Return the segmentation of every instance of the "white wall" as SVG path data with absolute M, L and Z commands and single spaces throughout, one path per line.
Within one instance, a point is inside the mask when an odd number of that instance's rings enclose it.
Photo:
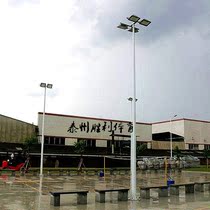
M 77 139 L 73 138 L 65 138 L 65 145 L 73 146 L 75 143 L 76 141 L 77 143 Z
M 210 123 L 208 122 L 203 121 L 185 120 L 185 142 L 188 144 L 198 144 L 202 145 L 206 144 L 210 144 Z M 202 149 L 202 147 L 199 148 Z
M 156 123 L 155 122 L 152 126 L 152 132 L 153 134 L 158 133 L 172 132 L 174 134 L 179 135 L 184 137 L 184 120 L 172 120 L 171 122 L 169 121 L 162 122 Z M 157 149 L 170 149 L 170 141 L 153 141 L 152 144 L 152 148 Z M 173 149 L 177 146 L 181 149 L 185 149 L 185 145 L 184 142 L 178 142 L 174 141 L 172 145 Z
M 110 129 L 112 124 L 112 129 L 115 129 L 115 134 L 129 135 L 132 133 L 128 132 L 129 126 L 128 127 L 129 121 L 120 121 L 104 119 L 89 118 L 83 117 L 72 116 L 52 114 L 47 114 L 46 112 L 45 117 L 45 133 L 44 131 L 45 136 L 56 136 L 75 139 L 80 138 L 103 140 L 111 140 L 111 133 Z M 150 142 L 152 139 L 152 124 L 136 123 L 136 129 L 137 141 L 146 141 Z M 38 113 L 38 121 L 39 133 L 41 136 L 42 128 L 42 113 Z M 87 131 L 87 126 L 85 131 L 79 128 L 82 123 L 89 124 L 89 131 Z M 94 131 L 91 132 L 92 126 L 96 125 L 100 124 L 100 132 Z M 72 128 L 70 133 L 68 132 L 68 128 L 74 123 L 77 129 L 74 132 Z M 106 123 L 106 127 L 103 132 L 102 128 Z M 124 127 L 120 133 L 120 126 Z
M 210 122 L 206 121 L 193 120 L 189 119 L 183 119 L 181 120 L 173 120 L 170 125 L 170 121 L 162 122 L 153 124 L 152 127 L 152 133 L 156 133 L 169 132 L 172 130 L 172 133 L 179 135 L 184 137 L 185 145 L 185 149 L 189 149 L 189 144 L 191 144 L 198 145 L 198 149 L 202 150 L 204 149 L 204 145 L 210 145 Z
M 96 140 L 96 147 L 107 147 L 107 141 L 105 140 Z
M 172 133 L 182 136 L 184 136 L 184 120 L 175 120 L 173 121 L 169 121 L 157 123 L 152 124 L 152 132 L 153 134 L 158 133 L 171 132 L 172 130 Z

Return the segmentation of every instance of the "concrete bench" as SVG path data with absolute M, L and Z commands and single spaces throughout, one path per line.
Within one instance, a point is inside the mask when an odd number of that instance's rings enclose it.
M 47 171 L 47 175 L 49 176 L 54 174 L 58 174 L 59 176 L 63 176 L 65 171 L 63 170 L 65 169 L 54 168 L 49 169 Z
M 127 201 L 128 199 L 128 194 L 129 188 L 111 188 L 107 189 L 95 189 L 96 195 L 96 201 L 101 203 L 105 203 L 105 193 L 108 192 L 112 192 L 117 191 L 118 193 L 118 201 Z
M 60 195 L 65 194 L 77 194 L 77 204 L 87 204 L 87 193 L 90 191 L 86 190 L 72 190 L 70 191 L 64 191 L 52 192 L 52 191 L 50 192 L 51 196 L 51 202 L 50 200 L 51 205 L 58 206 L 60 206 Z
M 194 187 L 195 183 L 181 183 L 177 184 L 174 184 L 170 185 L 170 195 L 179 195 L 179 187 L 184 186 L 185 188 L 185 192 L 186 194 L 190 193 L 194 193 Z
M 199 182 L 195 182 L 195 191 L 204 192 L 204 185 L 208 185 L 208 190 L 210 190 L 210 181 L 201 181 Z
M 146 199 L 150 199 L 150 190 L 153 189 L 158 189 L 158 193 L 159 197 L 168 197 L 168 186 L 166 185 L 157 185 L 153 186 L 141 186 L 140 189 L 140 197 Z
M 88 175 L 98 175 L 98 174 L 100 170 L 98 169 L 86 169 L 84 170 L 87 176 Z

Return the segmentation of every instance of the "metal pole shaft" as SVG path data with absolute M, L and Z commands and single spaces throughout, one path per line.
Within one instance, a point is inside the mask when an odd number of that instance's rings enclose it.
M 132 105 L 133 123 L 133 131 L 131 137 L 131 155 L 130 153 L 131 159 L 131 200 L 136 200 L 136 80 L 135 63 L 135 24 L 132 25 L 133 43 L 133 101 Z
M 41 145 L 41 153 L 40 168 L 40 176 L 43 176 L 43 161 L 44 145 L 44 130 L 45 116 L 45 112 L 46 96 L 46 89 L 47 89 L 45 86 L 44 91 L 44 107 L 43 111 L 42 126 L 42 130 Z
M 172 151 L 172 121 L 170 118 L 170 157 L 172 160 L 172 154 L 173 156 Z

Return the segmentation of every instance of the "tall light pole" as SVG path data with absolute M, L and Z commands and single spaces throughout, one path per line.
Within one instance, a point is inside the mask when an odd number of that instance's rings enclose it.
M 170 157 L 172 161 L 173 153 L 172 155 L 173 152 L 172 151 L 173 147 L 172 144 L 172 118 L 173 120 L 176 116 L 177 118 L 177 115 L 174 115 L 170 120 Z
M 132 103 L 132 111 L 133 127 L 133 131 L 131 137 L 131 149 L 130 154 L 131 158 L 130 162 L 131 166 L 131 178 L 130 182 L 131 188 L 131 200 L 137 200 L 136 193 L 136 103 Z M 133 44 L 133 95 L 132 97 L 135 102 L 136 100 L 136 79 L 135 60 L 135 33 L 136 33 L 140 30 L 134 26 L 138 23 L 144 26 L 147 26 L 152 22 L 143 18 L 141 21 L 139 17 L 135 15 L 132 15 L 128 18 L 127 19 L 132 22 L 130 25 L 122 23 L 117 27 L 124 30 L 127 30 L 133 34 L 133 40 L 132 38 Z
M 44 128 L 45 118 L 45 114 L 46 98 L 46 90 L 47 88 L 52 89 L 53 85 L 51 84 L 42 83 L 41 82 L 40 87 L 44 88 L 44 106 L 43 110 L 42 123 L 42 129 L 41 144 L 41 152 L 40 167 L 40 176 L 43 176 L 43 161 L 44 145 Z

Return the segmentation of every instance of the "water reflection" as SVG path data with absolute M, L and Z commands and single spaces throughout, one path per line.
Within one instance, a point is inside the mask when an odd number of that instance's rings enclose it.
M 137 201 L 130 201 L 130 206 L 129 210 L 136 210 L 136 205 Z
M 194 193 L 190 194 L 186 194 L 185 198 L 185 202 L 195 202 L 195 197 L 196 197 Z
M 210 206 L 210 198 L 209 187 L 205 185 L 205 192 L 197 192 L 189 194 L 185 194 L 185 189 L 181 187 L 179 196 L 159 197 L 157 191 L 153 190 L 150 199 L 141 199 L 136 201 L 120 202 L 117 201 L 117 193 L 110 193 L 106 195 L 106 203 L 95 203 L 95 195 L 94 188 L 99 187 L 117 187 L 121 186 L 128 187 L 130 186 L 130 175 L 117 175 L 111 176 L 107 175 L 105 180 L 97 176 L 57 176 L 37 177 L 33 176 L 17 177 L 19 176 L 13 177 L 4 175 L 0 177 L 0 198 L 1 202 L 0 207 L 4 210 L 15 210 L 19 209 L 24 210 L 65 210 L 69 209 L 74 210 L 149 210 L 154 209 L 175 210 L 182 210 L 189 209 L 193 210 Z M 87 189 L 90 191 L 88 195 L 88 205 L 76 205 L 76 195 L 71 195 L 61 196 L 61 207 L 55 207 L 50 204 L 50 198 L 49 191 L 55 190 L 67 190 L 70 189 Z M 164 171 L 159 171 L 153 172 L 151 171 L 137 172 L 137 192 L 139 196 L 139 190 L 138 186 L 148 184 L 158 184 L 165 183 L 164 175 Z M 173 174 L 176 183 L 184 183 L 182 182 L 201 180 L 199 181 L 210 180 L 210 174 L 194 173 L 188 173 L 186 172 L 178 173 L 174 171 Z M 183 208 L 183 206 L 189 206 L 189 208 Z
M 170 197 L 170 204 L 178 204 L 179 202 L 179 196 L 175 195 L 171 196 Z
M 38 206 L 37 210 L 41 210 L 41 206 L 42 192 L 42 188 L 43 180 L 43 176 L 40 176 L 39 184 L 39 188 L 38 199 Z

